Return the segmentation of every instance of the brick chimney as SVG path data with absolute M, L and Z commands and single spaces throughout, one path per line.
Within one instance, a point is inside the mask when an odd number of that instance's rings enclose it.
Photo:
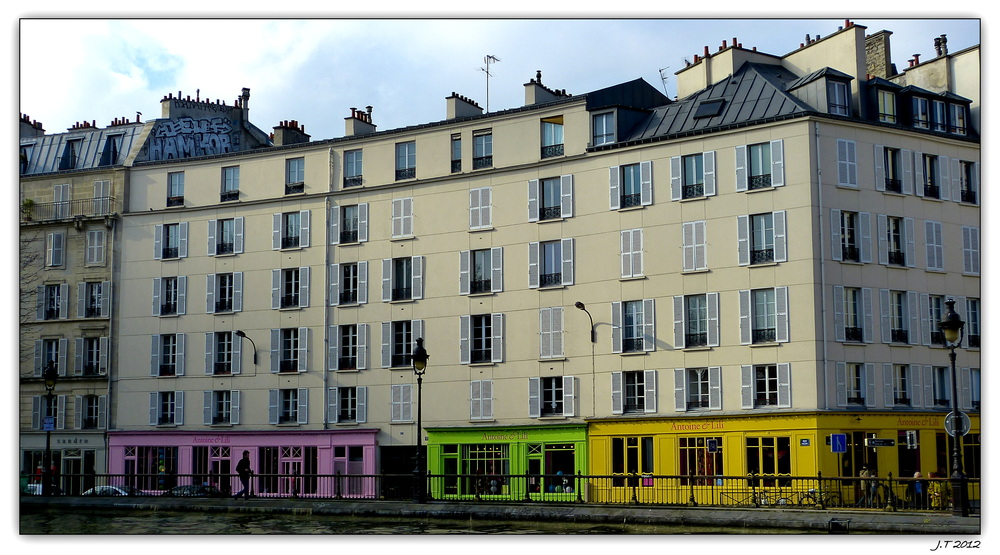
M 19 123 L 19 138 L 26 138 L 42 136 L 46 133 L 41 123 L 31 120 L 29 116 L 21 113 Z
M 348 136 L 362 135 L 376 132 L 376 127 L 372 122 L 372 106 L 366 106 L 367 111 L 358 110 L 355 106 L 351 108 L 351 116 L 345 118 L 345 135 Z
M 524 84 L 525 90 L 525 106 L 528 106 L 552 101 L 569 96 L 564 89 L 560 90 L 554 90 L 542 85 L 541 70 L 537 70 L 535 78 Z
M 449 97 L 446 97 L 446 102 L 447 112 L 446 119 L 453 119 L 461 117 L 467 117 L 481 115 L 483 110 L 476 102 L 468 98 L 458 94 L 453 91 Z
M 866 60 L 867 72 L 871 77 L 889 78 L 896 74 L 895 68 L 891 64 L 890 39 L 891 31 L 883 30 L 871 35 L 866 36 L 865 46 L 866 50 Z
M 300 125 L 296 120 L 287 120 L 281 122 L 279 125 L 274 127 L 271 136 L 272 141 L 275 146 L 279 146 L 309 142 L 311 136 L 304 132 L 304 125 Z

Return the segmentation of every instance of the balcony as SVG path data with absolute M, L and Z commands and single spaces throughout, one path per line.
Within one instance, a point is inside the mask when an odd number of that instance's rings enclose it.
M 774 262 L 774 251 L 773 247 L 768 249 L 755 249 L 750 251 L 750 264 L 758 264 Z
M 167 197 L 166 202 L 166 207 L 172 207 L 183 206 L 184 202 L 184 196 L 170 196 L 172 197 Z
M 83 417 L 81 425 L 82 429 L 98 429 L 98 419 L 95 417 Z
M 980 348 L 980 335 L 976 334 L 972 335 L 971 334 L 966 336 L 968 341 L 968 346 L 971 348 Z
M 84 199 L 62 202 L 34 203 L 29 207 L 21 207 L 21 222 L 45 222 L 57 220 L 69 220 L 77 217 L 94 218 L 114 215 L 115 197 L 100 197 L 98 198 Z
M 343 370 L 357 370 L 357 356 L 345 356 L 338 358 L 338 369 Z
M 226 202 L 239 200 L 239 190 L 231 190 L 229 191 L 225 191 L 221 192 L 220 197 L 220 202 Z
M 233 312 L 233 304 L 232 299 L 223 299 L 215 302 L 215 313 Z
M 216 254 L 221 255 L 234 253 L 234 242 L 223 242 L 216 245 Z
M 174 418 L 173 414 L 161 414 L 158 419 L 158 424 L 163 425 L 169 425 L 174 424 Z
M 643 351 L 643 338 L 640 337 L 636 338 L 624 338 L 622 341 L 622 352 L 639 352 Z
M 628 208 L 637 206 L 641 206 L 641 193 L 635 193 L 633 194 L 622 194 L 620 201 L 620 208 Z
M 938 331 L 931 331 L 931 344 L 934 345 L 941 345 L 941 346 L 945 345 L 945 339 L 944 332 Z
M 547 287 L 562 286 L 562 275 L 560 271 L 556 273 L 546 273 L 540 275 L 540 287 Z
M 492 362 L 492 354 L 491 349 L 488 348 L 484 349 L 472 349 L 470 357 L 470 362 L 474 364 L 481 363 L 487 363 Z
M 682 198 L 685 199 L 693 198 L 697 198 L 705 196 L 703 183 L 699 183 L 697 184 L 690 184 L 682 186 Z
M 159 376 L 163 377 L 176 376 L 176 364 L 161 364 L 159 367 Z
M 562 156 L 564 153 L 564 144 L 556 144 L 558 145 L 541 146 L 541 158 L 543 159 L 558 156 Z
M 557 206 L 546 206 L 541 208 L 539 216 L 539 220 L 545 220 L 558 219 L 562 217 L 562 212 L 561 207 Z
M 161 254 L 162 259 L 172 259 L 179 258 L 179 247 L 163 247 Z
M 281 249 L 298 248 L 300 244 L 300 237 L 297 235 L 291 236 L 282 237 L 281 242 Z
M 891 342 L 896 343 L 909 343 L 908 330 L 904 329 L 891 329 Z
M 300 305 L 300 300 L 298 292 L 293 294 L 286 294 L 281 296 L 280 301 L 280 308 L 298 308 Z
M 890 178 L 885 178 L 885 191 L 900 194 L 902 194 L 902 184 L 900 179 Z
M 895 250 L 890 250 L 888 253 L 888 263 L 893 265 L 904 266 L 906 265 L 906 260 L 905 253 L 901 251 Z
M 709 401 L 706 399 L 696 399 L 694 400 L 689 400 L 687 403 L 687 410 L 703 409 L 709 407 Z
M 58 307 L 52 308 L 46 308 L 43 315 L 45 320 L 54 320 L 60 318 L 60 311 Z
M 82 376 L 87 377 L 94 377 L 103 375 L 102 369 L 99 364 L 95 363 L 86 363 L 83 367 L 82 372 Z
M 408 287 L 400 287 L 398 288 L 393 288 L 391 292 L 391 301 L 412 300 L 412 289 Z
M 358 229 L 345 229 L 340 232 L 340 243 L 354 243 L 358 242 Z
M 350 187 L 354 187 L 362 185 L 363 181 L 362 175 L 358 175 L 354 176 L 345 176 L 343 180 L 343 185 L 345 188 Z
M 770 394 L 759 394 L 755 397 L 754 402 L 754 407 L 760 407 L 777 406 L 777 393 L 772 393 Z
M 415 168 L 406 168 L 402 169 L 397 169 L 395 172 L 395 179 L 398 180 L 412 179 L 415 178 Z
M 760 175 L 752 175 L 748 177 L 748 190 L 754 190 L 772 187 L 772 174 L 762 174 Z
M 854 326 L 849 326 L 845 328 L 845 340 L 849 342 L 864 342 L 864 337 L 863 328 Z
M 491 284 L 491 279 L 486 279 L 482 280 L 472 280 L 470 284 L 470 293 L 475 294 L 480 293 L 491 292 L 492 289 Z
M 231 423 L 231 419 L 229 414 L 225 414 L 221 415 L 213 415 L 212 420 L 212 425 L 223 425 Z
M 759 343 L 772 343 L 776 341 L 776 332 L 775 328 L 765 328 L 761 329 L 752 329 L 752 343 L 756 344 Z
M 685 346 L 689 348 L 694 347 L 701 347 L 707 345 L 707 333 L 686 333 L 685 336 Z
M 950 405 L 950 399 L 946 398 L 935 398 L 933 402 L 935 407 L 949 407 Z
M 391 367 L 407 367 L 411 365 L 410 356 L 408 353 L 393 353 L 391 356 Z
M 937 185 L 929 182 L 924 184 L 924 197 L 929 198 L 940 199 L 940 187 Z
M 290 183 L 285 185 L 285 195 L 304 193 L 304 183 Z
M 976 192 L 971 190 L 963 189 L 961 192 L 961 202 L 973 204 L 977 204 L 977 196 Z
M 160 309 L 160 315 L 177 315 L 177 302 L 169 302 L 161 304 Z
M 358 302 L 357 297 L 357 290 L 348 290 L 339 292 L 339 304 L 355 304 Z
M 473 170 L 488 168 L 493 166 L 493 156 L 484 156 L 482 157 L 477 157 L 473 158 Z

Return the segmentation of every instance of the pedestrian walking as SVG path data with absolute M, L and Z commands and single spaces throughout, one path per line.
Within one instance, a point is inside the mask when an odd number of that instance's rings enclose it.
M 242 490 L 235 495 L 233 499 L 237 499 L 242 496 L 246 499 L 249 499 L 251 491 L 250 486 L 250 479 L 253 474 L 253 471 L 250 466 L 249 451 L 243 451 L 242 459 L 237 463 L 236 471 L 239 476 L 242 486 Z

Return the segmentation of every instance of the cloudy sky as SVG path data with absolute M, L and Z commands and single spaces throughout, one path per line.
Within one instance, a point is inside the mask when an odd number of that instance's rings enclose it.
M 52 133 L 61 133 L 76 122 L 91 121 L 104 128 L 116 117 L 151 119 L 160 116 L 159 100 L 169 93 L 233 103 L 244 87 L 250 88 L 250 120 L 266 132 L 282 120 L 297 120 L 314 139 L 341 137 L 351 107 L 373 106 L 373 121 L 381 131 L 445 119 L 445 98 L 455 91 L 494 111 L 523 105 L 523 84 L 541 70 L 545 86 L 580 94 L 640 77 L 672 97 L 676 94 L 675 73 L 706 46 L 712 51 L 736 37 L 744 47 L 782 56 L 798 48 L 807 35 L 827 36 L 844 24 L 844 19 L 638 19 L 530 19 L 507 14 L 501 19 L 470 18 L 452 19 L 362 19 L 228 19 L 188 18 L 100 19 L 61 18 L 60 14 L 24 14 L 18 20 L 18 109 Z M 902 70 L 914 53 L 926 60 L 935 56 L 933 38 L 946 33 L 951 53 L 980 42 L 980 20 L 932 19 L 882 20 L 852 19 L 872 31 L 892 30 L 892 61 Z M 485 56 L 500 60 L 491 64 L 488 91 Z

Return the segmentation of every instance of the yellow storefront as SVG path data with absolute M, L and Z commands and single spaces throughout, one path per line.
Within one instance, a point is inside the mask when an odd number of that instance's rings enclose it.
M 630 418 L 590 420 L 588 431 L 591 475 L 613 477 L 595 486 L 589 494 L 596 500 L 636 499 L 643 502 L 674 503 L 699 499 L 707 485 L 713 489 L 747 483 L 747 475 L 760 475 L 754 487 L 782 489 L 797 481 L 788 478 L 815 478 L 820 472 L 824 478 L 856 478 L 864 467 L 881 478 L 910 478 L 919 470 L 927 478 L 932 472 L 944 478 L 951 473 L 951 444 L 944 428 L 945 413 L 862 412 L 812 413 L 685 418 L 634 419 Z M 971 415 L 971 431 L 962 438 L 964 470 L 968 478 L 980 477 L 980 431 L 979 414 Z M 709 477 L 695 480 L 679 478 L 688 476 Z

